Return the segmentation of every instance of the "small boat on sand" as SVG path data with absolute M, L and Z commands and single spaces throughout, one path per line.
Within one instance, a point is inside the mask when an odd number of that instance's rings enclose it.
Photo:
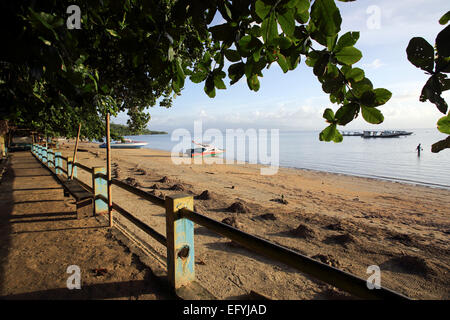
M 215 156 L 217 155 L 225 152 L 225 150 L 209 144 L 201 144 L 196 142 L 192 140 L 192 142 L 201 147 L 188 149 L 187 148 L 186 152 L 191 158 L 196 157 L 203 156 L 201 157 L 211 156 Z
M 110 144 L 110 147 L 116 149 L 139 149 L 143 147 L 148 144 L 147 142 L 139 141 L 134 141 L 130 139 L 124 139 L 124 141 L 117 141 Z M 104 143 L 99 146 L 101 148 L 106 148 L 108 144 Z

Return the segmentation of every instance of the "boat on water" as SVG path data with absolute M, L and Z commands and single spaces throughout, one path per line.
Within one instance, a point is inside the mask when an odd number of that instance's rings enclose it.
M 365 138 L 389 138 L 403 136 L 411 135 L 413 133 L 411 132 L 396 130 L 386 130 L 384 131 L 364 131 L 362 137 Z
M 124 139 L 122 143 L 122 141 L 116 141 L 110 144 L 110 147 L 116 149 L 139 149 L 143 147 L 148 144 L 147 142 L 139 141 L 134 141 L 130 139 Z M 104 143 L 99 146 L 101 148 L 106 148 L 108 144 Z
M 196 157 L 216 156 L 225 152 L 225 150 L 209 144 L 202 144 L 198 143 L 193 140 L 192 141 L 192 142 L 200 147 L 196 148 L 187 149 L 186 152 L 191 158 Z
M 363 134 L 363 132 L 359 131 L 343 131 L 342 134 L 344 136 L 362 136 Z

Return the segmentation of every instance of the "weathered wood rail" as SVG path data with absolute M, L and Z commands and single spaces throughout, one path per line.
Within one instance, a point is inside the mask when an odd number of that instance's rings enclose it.
M 194 201 L 192 196 L 183 194 L 172 196 L 167 196 L 163 199 L 137 188 L 115 179 L 108 181 L 105 167 L 94 167 L 90 168 L 77 162 L 73 163 L 73 157 L 63 157 L 60 153 L 34 143 L 31 150 L 34 156 L 42 162 L 61 181 L 67 180 L 73 167 L 73 177 L 87 190 L 92 193 L 95 200 L 94 214 L 103 214 L 112 209 L 131 222 L 167 248 L 167 270 L 168 278 L 173 288 L 177 289 L 195 280 L 195 263 L 194 222 L 232 240 L 247 248 L 253 252 L 265 257 L 285 264 L 326 283 L 364 299 L 409 299 L 399 293 L 386 288 L 369 289 L 365 280 L 349 273 L 322 263 L 299 253 L 256 236 L 242 231 L 198 213 L 193 210 Z M 125 209 L 113 202 L 109 209 L 107 187 L 108 183 L 121 188 L 166 209 L 166 236 L 161 234 L 134 216 Z M 92 175 L 92 187 L 77 179 L 77 168 L 84 170 Z M 66 161 L 66 168 L 61 164 Z

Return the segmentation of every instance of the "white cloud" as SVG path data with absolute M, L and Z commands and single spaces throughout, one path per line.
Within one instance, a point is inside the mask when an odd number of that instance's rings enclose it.
M 387 65 L 383 63 L 382 63 L 380 59 L 377 58 L 370 63 L 366 64 L 362 64 L 363 68 L 368 69 L 379 69 L 381 67 Z

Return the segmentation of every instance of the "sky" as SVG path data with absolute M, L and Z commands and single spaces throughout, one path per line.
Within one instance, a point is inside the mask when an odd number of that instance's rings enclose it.
M 425 38 L 430 44 L 434 45 L 436 36 L 445 27 L 437 23 L 441 16 L 450 9 L 450 2 L 446 0 L 382 0 L 377 1 L 359 0 L 353 2 L 336 2 L 342 14 L 341 35 L 349 31 L 360 31 L 360 38 L 355 46 L 363 52 L 363 58 L 353 66 L 363 69 L 376 88 L 384 87 L 393 93 L 391 100 L 380 108 L 386 119 L 379 125 L 373 125 L 365 122 L 361 116 L 346 126 L 338 128 L 345 130 L 369 129 L 373 130 L 394 129 L 436 128 L 436 121 L 443 116 L 431 102 L 419 102 L 420 92 L 428 77 L 423 71 L 415 67 L 407 60 L 406 49 L 410 39 L 417 36 Z M 194 120 L 202 120 L 204 128 L 230 129 L 243 128 L 293 130 L 297 131 L 310 130 L 321 130 L 327 125 L 322 117 L 323 111 L 327 108 L 332 108 L 335 112 L 339 106 L 330 102 L 327 94 L 322 91 L 321 85 L 303 59 L 297 69 L 284 74 L 276 63 L 263 70 L 264 77 L 260 79 L 260 88 L 258 92 L 250 91 L 247 85 L 245 76 L 235 84 L 229 87 L 229 80 L 225 81 L 227 90 L 216 90 L 216 97 L 211 99 L 204 93 L 203 84 L 195 84 L 186 79 L 185 87 L 181 95 L 174 99 L 173 107 L 168 109 L 157 106 L 149 108 L 151 119 L 148 125 L 148 129 L 170 131 L 179 128 L 193 129 Z M 122 113 L 111 120 L 115 123 L 127 123 L 127 113 Z M 448 90 L 443 96 L 449 102 L 450 94 Z

